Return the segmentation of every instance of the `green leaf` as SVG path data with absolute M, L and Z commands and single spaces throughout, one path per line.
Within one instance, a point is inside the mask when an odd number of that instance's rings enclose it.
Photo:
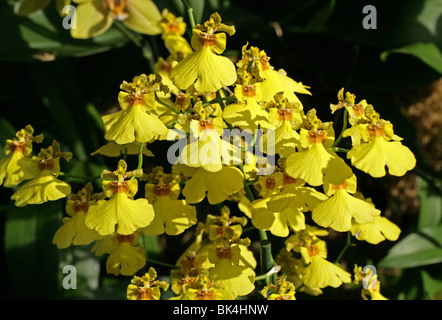
M 54 59 L 69 57 L 81 57 L 99 53 L 123 46 L 130 41 L 116 29 L 112 27 L 104 33 L 92 39 L 85 40 L 73 39 L 70 35 L 70 31 L 63 28 L 63 20 L 56 11 L 55 6 L 50 5 L 46 8 L 25 16 L 21 16 L 14 14 L 12 6 L 4 5 L 0 5 L 0 32 L 2 35 L 2 41 L 0 44 L 0 60 L 19 62 L 25 62 L 42 60 L 43 61 L 50 61 Z
M 387 50 L 382 52 L 380 56 L 381 60 L 384 61 L 393 53 L 398 53 L 411 55 L 419 59 L 427 65 L 442 75 L 442 55 L 440 50 L 436 44 L 429 42 L 420 42 L 414 44 L 408 45 L 400 48 Z
M 318 32 L 322 31 L 322 30 L 329 20 L 334 10 L 336 2 L 336 0 L 331 0 L 330 2 L 326 4 L 320 9 L 317 12 L 313 17 L 308 23 L 305 28 L 305 32 L 308 33 L 314 32 Z
M 438 192 L 432 188 L 423 178 L 418 178 L 419 190 L 420 203 L 420 207 L 418 225 L 418 230 L 421 230 L 427 227 L 438 225 L 442 220 L 442 198 Z
M 440 276 L 441 274 L 440 273 L 435 277 L 425 270 L 421 270 L 423 289 L 425 294 L 424 298 L 430 298 L 436 293 L 441 290 L 442 290 L 442 281 Z
M 392 268 L 410 268 L 435 264 L 442 262 L 442 226 L 437 226 L 433 227 L 428 227 L 418 232 L 412 233 L 407 236 L 390 249 L 386 256 L 379 262 L 379 267 Z
M 17 3 L 15 7 L 16 13 L 20 15 L 27 15 L 41 9 L 47 5 L 50 1 L 51 0 L 22 0 L 18 2 Z
M 60 291 L 59 281 L 58 256 L 57 248 L 52 245 L 52 238 L 60 223 L 63 212 L 62 201 L 56 201 L 35 205 L 30 205 L 19 208 L 13 207 L 7 211 L 6 215 L 4 245 L 6 260 L 9 273 L 15 290 L 14 294 L 18 297 L 28 299 L 57 298 Z

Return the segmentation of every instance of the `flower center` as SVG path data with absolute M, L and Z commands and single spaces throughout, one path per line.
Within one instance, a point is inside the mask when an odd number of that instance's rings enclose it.
M 74 204 L 74 211 L 77 212 L 81 211 L 82 212 L 87 212 L 89 207 L 89 202 L 87 201 L 76 201 Z
M 215 296 L 215 292 L 213 290 L 201 289 L 203 290 L 198 290 L 196 294 L 196 299 L 199 300 L 214 300 Z
M 112 13 L 112 15 L 115 19 L 119 20 L 123 20 L 129 17 L 128 16 L 128 15 L 124 10 L 126 6 L 126 0 L 107 0 L 107 3 L 109 8 Z
M 242 86 L 242 92 L 243 96 L 248 97 L 255 97 L 256 95 L 256 86 L 252 84 L 251 85 L 247 84 Z
M 347 181 L 347 179 L 344 183 L 339 185 L 333 184 L 331 186 L 333 190 L 346 190 L 348 185 Z
M 54 163 L 53 159 L 42 159 L 41 161 L 40 159 L 38 166 L 41 171 L 46 170 L 52 170 L 54 167 Z
M 384 125 L 382 124 L 369 124 L 367 128 L 368 132 L 369 132 L 370 136 L 375 137 L 383 137 L 384 135 Z
M 298 179 L 290 177 L 288 174 L 284 173 L 283 176 L 283 183 L 286 184 L 294 184 L 298 181 L 296 180 Z
M 292 297 L 289 295 L 281 295 L 277 297 L 276 300 L 292 300 Z
M 212 46 L 216 44 L 216 40 L 217 40 L 216 34 L 213 34 L 204 32 L 200 32 L 198 35 L 198 41 L 204 46 Z
M 290 121 L 292 119 L 292 115 L 293 111 L 292 109 L 284 108 L 278 110 L 279 118 L 280 121 L 284 121 L 285 120 Z
M 134 236 L 133 234 L 127 235 L 122 235 L 118 234 L 117 237 L 117 239 L 119 243 L 126 242 L 130 243 L 134 240 Z
M 161 185 L 157 185 L 153 186 L 153 191 L 156 196 L 168 196 L 170 192 L 170 185 L 168 184 L 163 184 Z
M 315 129 L 309 131 L 308 139 L 311 144 L 316 143 L 322 143 L 326 138 L 326 132 L 322 130 L 319 130 Z
M 129 188 L 128 185 L 129 184 L 125 181 L 112 181 L 110 185 L 110 189 L 114 194 L 117 193 L 127 193 Z
M 13 152 L 18 152 L 23 153 L 25 148 L 25 142 L 19 141 L 13 141 L 13 142 L 10 146 L 10 150 Z
M 204 119 L 199 121 L 199 130 L 202 131 L 206 129 L 214 129 L 214 124 L 212 119 Z
M 128 100 L 130 101 L 130 105 L 141 105 L 145 102 L 144 101 L 145 96 L 143 92 L 138 92 L 140 93 L 130 93 L 128 96 Z
M 275 188 L 276 186 L 276 182 L 274 178 L 273 177 L 269 177 L 267 178 L 266 179 L 266 188 L 271 190 Z
M 364 113 L 364 108 L 362 104 L 356 104 L 352 106 L 354 113 L 356 117 L 362 116 Z
M 231 248 L 226 248 L 222 247 L 220 248 L 216 248 L 216 254 L 219 259 L 227 259 L 231 260 L 232 258 L 232 253 Z
M 152 296 L 152 288 L 148 287 L 138 287 L 136 288 L 137 294 L 138 299 L 143 300 L 151 300 Z
M 310 245 L 312 246 L 308 246 L 307 248 L 309 256 L 314 256 L 318 255 L 320 251 L 319 247 L 318 247 L 314 245 Z

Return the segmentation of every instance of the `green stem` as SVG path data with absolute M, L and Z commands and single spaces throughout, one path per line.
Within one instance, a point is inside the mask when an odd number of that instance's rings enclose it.
M 124 144 L 123 147 L 124 151 L 123 149 L 123 160 L 126 160 L 127 158 L 128 152 L 128 148 L 127 144 Z
M 343 120 L 343 126 L 341 132 L 339 136 L 335 141 L 333 145 L 333 147 L 336 147 L 339 143 L 342 140 L 344 131 L 347 129 L 348 116 L 348 112 L 346 108 L 344 109 Z
M 180 114 L 180 112 L 160 99 L 155 91 L 155 100 L 160 104 L 166 107 L 172 111 L 177 114 Z
M 193 13 L 193 9 L 190 5 L 187 0 L 182 0 L 183 3 L 186 9 L 187 15 L 189 19 L 190 25 L 190 30 L 193 30 L 195 26 L 195 22 Z
M 125 36 L 134 43 L 137 47 L 142 48 L 143 48 L 143 45 L 141 41 L 129 30 L 126 27 L 121 21 L 115 20 L 114 19 L 113 24 L 124 36 Z
M 172 265 L 164 262 L 159 261 L 154 259 L 146 258 L 146 262 L 150 262 L 150 263 L 166 267 L 172 269 L 179 269 L 180 267 L 176 265 Z
M 336 264 L 338 264 L 349 247 L 352 245 L 351 240 L 351 233 L 349 230 L 347 233 L 347 239 L 346 243 L 344 247 L 334 262 Z
M 93 176 L 89 177 L 85 176 L 73 175 L 68 173 L 60 172 L 59 171 L 59 175 L 68 178 L 78 179 L 82 180 L 89 181 L 95 180 L 101 178 L 101 175 Z
M 138 157 L 138 165 L 137 170 L 142 168 L 143 162 L 143 154 L 144 142 L 140 144 L 140 147 Z
M 236 98 L 237 97 L 231 96 L 226 97 L 216 96 L 218 97 L 214 99 L 207 102 L 205 102 L 201 105 L 204 107 L 215 103 L 220 103 L 220 104 L 225 101 L 229 102 L 233 102 Z
M 328 150 L 336 152 L 346 152 L 344 153 L 351 151 L 349 150 L 344 148 L 336 147 L 330 147 L 332 148 L 328 148 Z
M 261 252 L 260 250 L 261 264 L 261 272 L 264 274 L 268 272 L 275 264 L 272 254 L 271 243 L 268 238 L 266 231 L 258 229 L 260 238 Z M 244 185 L 244 189 L 247 197 L 251 202 L 255 200 L 255 197 L 249 185 Z M 276 274 L 273 274 L 266 278 L 266 283 L 275 283 L 276 279 Z

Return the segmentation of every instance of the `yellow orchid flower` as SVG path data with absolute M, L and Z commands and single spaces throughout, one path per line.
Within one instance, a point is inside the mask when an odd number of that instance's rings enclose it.
M 252 212 L 252 222 L 257 229 L 268 230 L 274 235 L 282 237 L 288 236 L 290 229 L 296 231 L 304 230 L 306 228 L 304 212 L 312 211 L 317 204 L 327 199 L 325 195 L 311 188 L 303 186 L 303 182 L 292 178 L 285 174 L 281 173 L 283 177 L 283 187 L 280 192 L 269 196 L 263 199 L 256 200 L 251 204 Z
M 346 179 L 342 184 L 335 184 L 327 182 L 324 183 L 324 191 L 330 198 L 316 205 L 312 212 L 312 218 L 317 224 L 323 227 L 330 227 L 337 231 L 342 232 L 350 230 L 353 218 L 358 223 L 368 223 L 373 221 L 375 217 L 379 215 L 381 212 L 368 202 L 351 195 L 356 192 L 356 177 L 354 174 L 350 179 Z
M 142 277 L 134 276 L 127 288 L 127 300 L 159 300 L 161 295 L 160 289 L 166 291 L 169 287 L 169 283 L 164 281 L 156 280 L 157 276 L 157 272 L 154 268 L 150 267 L 147 273 L 145 273 Z
M 2 184 L 7 188 L 15 186 L 25 180 L 29 180 L 37 175 L 39 171 L 35 161 L 31 158 L 32 148 L 32 142 L 41 143 L 43 139 L 43 135 L 33 136 L 34 130 L 31 125 L 28 125 L 16 133 L 16 138 L 12 139 L 7 139 L 4 148 L 4 150 L 6 157 L 0 160 L 0 185 Z
M 196 207 L 189 205 L 184 199 L 178 199 L 180 188 L 177 181 L 172 180 L 171 176 L 165 174 L 162 167 L 155 167 L 152 172 L 153 177 L 157 183 L 146 183 L 145 188 L 146 197 L 153 206 L 155 216 L 152 222 L 141 231 L 150 236 L 158 235 L 165 233 L 169 235 L 177 235 L 183 232 L 188 228 L 196 224 Z
M 276 284 L 270 284 L 264 287 L 260 292 L 262 296 L 268 300 L 296 300 L 295 295 L 295 288 L 294 284 L 286 280 L 288 276 L 286 276 L 276 278 Z M 273 292 L 269 296 L 269 291 Z
M 226 44 L 226 32 L 231 36 L 235 32 L 234 27 L 229 27 L 221 23 L 221 17 L 216 13 L 211 15 L 210 19 L 202 25 L 198 25 L 193 29 L 191 42 L 192 48 L 196 51 L 188 55 L 174 66 L 170 72 L 170 76 L 175 86 L 182 90 L 188 90 L 193 85 L 196 91 L 201 92 L 215 92 L 224 86 L 233 85 L 237 79 L 236 68 L 232 61 L 226 57 L 219 55 L 225 50 Z
M 303 272 L 303 283 L 309 287 L 322 289 L 328 286 L 336 288 L 340 286 L 344 283 L 351 283 L 351 274 L 335 264 L 326 260 L 327 256 L 327 251 L 325 242 L 321 240 L 319 240 L 305 247 L 301 247 L 301 253 L 303 258 L 308 265 Z
M 68 196 L 71 192 L 71 188 L 69 184 L 56 178 L 60 171 L 60 166 L 59 161 L 61 156 L 62 157 L 67 160 L 71 159 L 73 153 L 62 153 L 60 150 L 60 145 L 54 140 L 51 146 L 41 150 L 38 156 L 34 158 L 37 164 L 39 172 L 35 177 L 18 188 L 10 198 L 15 201 L 15 205 L 19 207 L 28 205 L 29 204 L 40 204 L 49 201 L 54 201 Z
M 362 241 L 366 241 L 372 244 L 377 244 L 387 239 L 391 241 L 396 241 L 399 237 L 401 230 L 398 226 L 386 218 L 387 217 L 376 216 L 372 222 L 363 224 L 357 223 L 353 223 L 350 229 L 352 233 L 358 240 Z
M 299 146 L 300 141 L 300 137 L 297 131 L 303 122 L 303 113 L 302 109 L 298 103 L 292 103 L 287 100 L 282 92 L 274 95 L 273 102 L 268 104 L 269 112 L 269 122 L 275 129 L 275 131 L 270 133 L 269 131 L 262 136 L 262 150 L 268 154 L 277 153 L 284 157 L 288 156 L 296 151 L 296 147 Z
M 209 278 L 215 281 L 223 283 L 224 289 L 224 300 L 233 300 L 240 296 L 244 296 L 250 294 L 255 289 L 254 282 L 255 274 L 254 270 L 246 266 L 239 265 L 240 254 L 241 250 L 238 246 L 218 247 L 216 246 L 209 248 L 209 261 L 215 265 L 209 269 Z
M 76 245 L 86 245 L 100 238 L 99 234 L 94 230 L 87 228 L 85 224 L 85 217 L 90 206 L 94 204 L 99 197 L 99 194 L 92 194 L 92 184 L 88 184 L 76 194 L 70 195 L 66 203 L 66 213 L 70 216 L 63 218 L 62 223 L 64 224 L 55 232 L 52 243 L 56 245 L 58 249 L 68 248 L 71 244 Z
M 223 117 L 226 121 L 234 126 L 237 126 L 243 129 L 247 129 L 254 130 L 258 128 L 273 129 L 273 126 L 269 124 L 269 117 L 268 113 L 259 103 L 261 96 L 260 83 L 256 82 L 252 83 L 252 75 L 246 72 L 243 74 L 241 83 L 237 83 L 234 90 L 234 94 L 237 100 L 238 101 L 227 106 L 223 109 Z
M 159 24 L 162 30 L 162 38 L 166 47 L 172 56 L 178 54 L 183 58 L 192 53 L 192 49 L 189 43 L 183 36 L 185 32 L 186 28 L 186 23 L 184 22 L 182 17 L 177 17 L 166 9 L 164 9 L 162 13 L 162 19 Z
M 237 165 L 241 164 L 240 151 L 236 146 L 220 137 L 222 133 L 223 123 L 223 118 L 220 116 L 209 117 L 209 113 L 202 107 L 199 112 L 199 120 L 191 120 L 190 125 L 191 134 L 189 143 L 182 151 L 180 155 L 180 163 L 195 167 L 201 167 L 210 172 L 219 172 L 223 167 L 223 165 Z
M 121 235 L 117 234 L 113 239 L 117 242 L 116 246 L 109 253 L 106 263 L 106 272 L 116 276 L 120 275 L 129 276 L 133 275 L 142 268 L 143 268 L 146 262 L 145 249 L 138 244 L 138 240 L 139 234 Z
M 139 172 L 126 172 L 127 166 L 125 160 L 119 160 L 117 171 L 109 172 L 106 169 L 102 174 L 102 178 L 110 178 L 113 180 L 104 180 L 102 184 L 105 193 L 109 200 L 100 200 L 94 205 L 90 207 L 87 215 L 85 221 L 87 227 L 96 231 L 103 236 L 111 234 L 116 230 L 120 235 L 128 235 L 133 233 L 138 229 L 148 226 L 152 221 L 154 217 L 154 209 L 147 199 L 142 198 L 135 200 L 133 198 L 137 192 L 138 188 L 138 181 L 134 179 L 125 180 L 125 179 L 138 176 Z
M 73 18 L 76 23 L 76 27 L 70 29 L 71 37 L 79 39 L 86 39 L 100 35 L 110 28 L 114 20 L 120 20 L 129 28 L 141 34 L 156 35 L 162 33 L 159 24 L 162 18 L 161 14 L 154 2 L 150 0 L 73 0 L 77 5 Z
M 122 110 L 112 114 L 103 116 L 102 118 L 105 129 L 105 139 L 112 141 L 120 145 L 128 144 L 133 142 L 144 143 L 153 140 L 155 137 L 167 134 L 168 130 L 162 121 L 152 111 L 155 99 L 154 93 L 160 91 L 167 91 L 161 83 L 161 77 L 158 75 L 151 75 L 147 76 L 143 74 L 134 78 L 133 82 L 129 83 L 125 82 L 119 87 L 123 90 L 117 95 Z
M 348 129 L 344 132 L 344 137 L 351 135 L 353 137 L 356 133 L 360 143 L 355 143 L 351 150 L 347 154 L 347 158 L 351 160 L 352 165 L 376 178 L 385 176 L 386 172 L 385 167 L 388 167 L 389 174 L 396 176 L 402 176 L 408 171 L 413 169 L 416 164 L 416 158 L 409 148 L 405 146 L 400 142 L 401 138 L 393 134 L 393 126 L 388 122 L 378 119 L 370 124 L 360 124 L 352 130 Z
M 206 196 L 207 192 L 207 198 L 210 204 L 216 204 L 228 199 L 226 198 L 244 188 L 244 175 L 238 168 L 229 166 L 223 166 L 222 169 L 216 172 L 211 172 L 200 167 L 186 184 L 183 190 L 183 194 L 186 200 L 189 204 L 198 203 L 202 201 Z
M 303 180 L 312 186 L 318 186 L 323 184 L 323 178 L 326 171 L 340 172 L 344 165 L 339 159 L 335 152 L 327 149 L 332 146 L 334 139 L 334 131 L 331 123 L 322 123 L 316 116 L 316 109 L 311 109 L 307 114 L 310 124 L 310 129 L 301 128 L 300 133 L 300 142 L 301 150 L 288 156 L 285 165 L 285 169 L 287 174 L 294 178 L 298 178 Z

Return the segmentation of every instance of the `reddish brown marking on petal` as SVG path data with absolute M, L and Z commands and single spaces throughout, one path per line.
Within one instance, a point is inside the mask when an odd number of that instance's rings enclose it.
M 275 188 L 276 186 L 276 182 L 274 178 L 272 177 L 267 177 L 266 180 L 266 188 L 271 190 Z
M 198 290 L 196 294 L 196 300 L 215 300 L 215 292 L 212 290 Z
M 322 143 L 326 138 L 326 132 L 322 130 L 311 130 L 309 131 L 308 140 L 311 144 L 316 143 Z
M 87 212 L 89 207 L 89 202 L 87 201 L 76 201 L 73 206 L 74 206 L 74 211 L 77 212 L 81 211 L 82 212 Z
M 152 288 L 148 287 L 137 287 L 136 292 L 137 290 L 137 295 L 136 293 L 137 299 L 142 300 L 151 300 L 153 295 L 153 291 Z
M 333 184 L 331 186 L 333 190 L 346 190 L 348 185 L 347 181 L 346 179 L 344 183 L 339 185 Z
M 128 95 L 127 99 L 130 105 L 130 106 L 135 105 L 140 105 L 144 104 L 145 99 L 145 95 L 142 93 L 132 93 Z
M 294 184 L 298 181 L 297 180 L 296 178 L 292 178 L 292 177 L 285 173 L 283 175 L 283 183 L 286 184 Z
M 364 108 L 362 104 L 356 104 L 352 106 L 354 113 L 356 117 L 362 116 L 364 113 Z
M 293 115 L 293 110 L 291 109 L 283 108 L 278 110 L 279 117 L 278 117 L 280 121 L 284 121 L 285 120 L 290 121 L 292 119 Z
M 314 256 L 318 255 L 320 251 L 319 247 L 318 247 L 314 245 L 310 245 L 312 246 L 308 246 L 307 248 L 309 256 Z
M 171 189 L 169 184 L 165 184 L 161 185 L 157 185 L 153 186 L 153 191 L 156 196 L 166 196 L 170 194 L 170 189 Z
M 10 146 L 9 149 L 13 152 L 18 152 L 23 153 L 26 147 L 25 142 L 18 141 L 14 141 Z
M 380 124 L 369 124 L 367 128 L 368 131 L 370 136 L 375 137 L 383 137 L 385 133 L 384 130 L 384 125 Z
M 200 120 L 199 123 L 199 130 L 202 131 L 206 129 L 214 129 L 215 127 L 214 122 L 213 124 L 213 119 L 212 119 L 208 118 L 210 119 Z
M 53 169 L 55 164 L 54 163 L 53 159 L 42 159 L 41 161 L 40 159 L 38 166 L 40 170 L 51 170 Z
M 216 248 L 216 254 L 219 259 L 227 259 L 231 260 L 233 255 L 232 252 L 231 248 Z
M 129 188 L 128 185 L 128 183 L 126 181 L 122 182 L 116 181 L 112 181 L 110 185 L 110 189 L 114 194 L 117 193 L 127 193 Z
M 242 88 L 242 92 L 243 96 L 248 97 L 255 97 L 256 95 L 256 86 L 252 84 L 253 85 L 243 85 Z
M 135 237 L 134 236 L 133 234 L 127 235 L 119 235 L 118 233 L 117 238 L 118 242 L 120 243 L 124 242 L 128 242 L 129 243 L 133 241 Z
M 198 41 L 204 46 L 213 46 L 216 44 L 216 40 L 217 40 L 216 34 L 211 34 L 204 32 L 200 32 L 198 35 Z

